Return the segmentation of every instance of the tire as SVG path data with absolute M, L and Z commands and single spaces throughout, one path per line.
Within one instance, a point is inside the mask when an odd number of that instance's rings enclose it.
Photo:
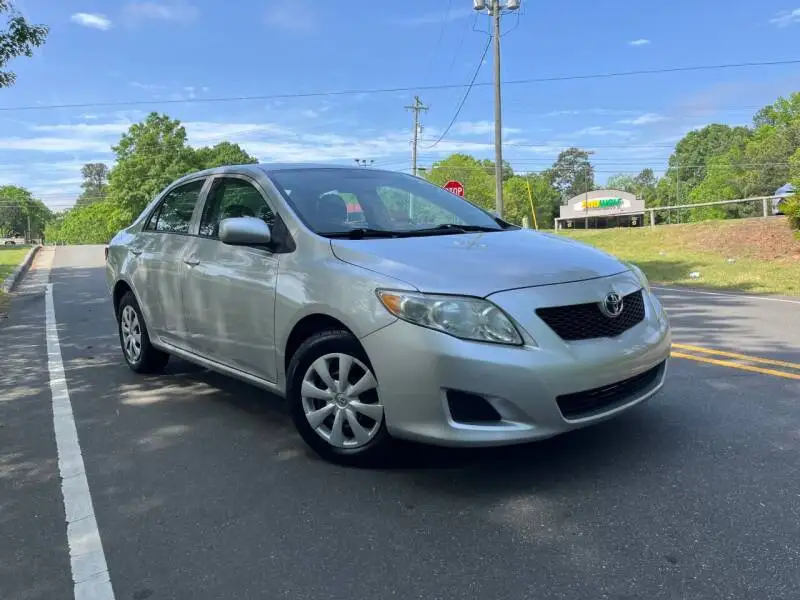
M 129 291 L 125 293 L 119 304 L 117 317 L 120 342 L 123 355 L 129 367 L 135 372 L 142 374 L 160 373 L 169 361 L 170 356 L 152 346 L 143 315 L 133 293 Z M 138 341 L 138 353 L 136 345 Z
M 346 466 L 369 467 L 383 466 L 389 458 L 392 441 L 385 424 L 384 412 L 378 393 L 377 381 L 366 353 L 353 335 L 343 330 L 326 330 L 312 336 L 302 343 L 293 356 L 287 371 L 287 396 L 293 421 L 301 437 L 319 456 L 328 461 Z M 347 386 L 339 386 L 340 368 L 350 363 Z

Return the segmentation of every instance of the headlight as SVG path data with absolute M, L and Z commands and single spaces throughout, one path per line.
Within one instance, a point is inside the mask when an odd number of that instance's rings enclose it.
M 469 340 L 510 345 L 523 345 L 523 340 L 517 329 L 505 313 L 494 304 L 485 300 L 472 297 L 433 295 L 411 292 L 378 289 L 375 293 L 388 311 L 400 319 L 425 327 L 441 331 L 455 337 Z
M 625 263 L 637 277 L 643 288 L 649 292 L 650 290 L 650 284 L 646 276 L 642 270 L 637 266 L 631 263 Z

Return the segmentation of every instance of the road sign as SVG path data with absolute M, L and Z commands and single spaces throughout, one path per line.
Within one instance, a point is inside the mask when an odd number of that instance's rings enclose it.
M 464 187 L 459 181 L 451 180 L 444 184 L 444 189 L 458 196 L 463 197 L 464 195 Z

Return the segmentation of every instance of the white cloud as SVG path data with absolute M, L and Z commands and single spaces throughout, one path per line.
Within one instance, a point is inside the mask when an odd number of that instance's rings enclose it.
M 110 29 L 113 23 L 105 16 L 101 14 L 89 13 L 79 13 L 81 12 L 71 15 L 70 20 L 74 23 L 89 28 L 99 29 L 104 31 Z
M 164 87 L 160 85 L 143 83 L 136 81 L 132 81 L 128 83 L 132 87 L 143 90 L 147 91 L 151 91 L 151 92 L 164 89 Z
M 397 22 L 401 24 L 415 26 L 438 24 L 445 22 L 449 22 L 465 18 L 476 12 L 468 8 L 453 8 L 443 13 L 441 12 L 433 12 L 413 17 L 398 20 Z
M 494 134 L 494 123 L 490 121 L 477 121 L 475 122 L 461 122 L 454 125 L 453 132 L 465 135 L 479 135 Z M 504 135 L 508 135 L 512 134 L 521 133 L 522 130 L 514 128 L 508 128 L 504 127 L 503 130 Z
M 91 124 L 84 123 L 74 124 L 45 124 L 35 125 L 30 128 L 34 131 L 56 133 L 65 133 L 73 136 L 77 136 L 116 135 L 120 135 L 130 127 L 130 123 L 126 122 L 117 122 L 113 123 Z
M 632 46 L 641 46 L 648 45 L 652 42 L 648 39 L 640 38 L 642 39 L 638 39 L 631 41 L 627 43 Z
M 183 23 L 188 23 L 197 19 L 199 15 L 198 9 L 187 2 L 180 0 L 175 2 L 164 2 L 164 3 L 148 1 L 144 2 L 131 2 L 126 5 L 124 9 L 124 14 L 128 21 L 133 23 L 148 20 L 167 21 Z
M 73 152 L 110 152 L 110 147 L 108 143 L 104 141 L 91 139 L 81 139 L 62 137 L 33 137 L 29 138 L 11 137 L 6 138 L 0 138 L 0 150 L 9 150 L 62 153 Z
M 306 32 L 316 30 L 317 20 L 308 10 L 298 10 L 295 2 L 287 3 L 282 2 L 269 8 L 265 15 L 265 21 L 268 25 L 285 30 L 296 32 Z
M 770 23 L 782 28 L 782 27 L 786 27 L 791 25 L 800 23 L 800 8 L 789 11 L 779 11 L 770 21 Z
M 528 117 L 541 118 L 550 118 L 564 116 L 593 115 L 616 115 L 620 116 L 627 115 L 636 114 L 636 111 L 625 109 L 610 109 L 596 107 L 598 108 L 566 109 L 551 111 L 544 113 L 539 113 L 527 114 Z
M 193 121 L 182 123 L 186 130 L 190 145 L 197 146 L 215 144 L 224 141 L 234 141 L 258 139 L 264 136 L 282 136 L 287 138 L 296 137 L 296 132 L 276 124 L 266 123 L 230 122 L 225 123 L 209 121 Z
M 638 126 L 650 124 L 666 120 L 666 116 L 655 113 L 645 113 L 635 118 L 629 119 L 624 119 L 617 122 L 620 124 L 633 125 Z
M 596 136 L 631 137 L 632 132 L 625 130 L 611 129 L 599 126 L 592 126 L 580 130 L 573 133 L 568 137 Z

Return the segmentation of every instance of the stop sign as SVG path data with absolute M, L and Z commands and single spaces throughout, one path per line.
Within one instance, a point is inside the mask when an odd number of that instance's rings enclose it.
M 464 187 L 459 181 L 451 180 L 444 184 L 444 189 L 458 196 L 463 197 L 464 195 Z

